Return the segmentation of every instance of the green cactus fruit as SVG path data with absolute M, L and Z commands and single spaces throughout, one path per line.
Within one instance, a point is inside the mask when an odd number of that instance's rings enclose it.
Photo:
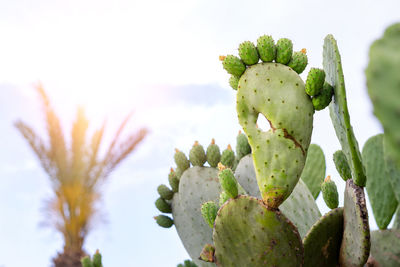
M 365 197 L 363 187 L 355 185 L 352 179 L 346 180 L 346 187 L 344 197 L 344 225 L 343 238 L 340 250 L 340 254 L 339 258 L 340 266 L 362 266 L 367 262 L 370 251 L 370 234 L 368 220 L 368 216 Z
M 197 142 L 199 141 L 195 141 L 195 142 L 191 150 L 190 149 L 189 158 L 190 162 L 194 165 L 192 166 L 203 166 L 207 159 L 206 156 L 203 146 L 202 146 Z
M 400 205 L 398 205 L 397 210 L 394 217 L 395 217 L 394 222 L 392 228 L 395 229 L 400 230 Z
M 182 172 L 189 168 L 190 167 L 190 163 L 185 154 L 177 149 L 175 149 L 175 152 L 174 159 L 177 166 Z
M 172 167 L 170 170 L 170 172 L 168 176 L 169 183 L 173 191 L 173 192 L 177 193 L 179 189 L 179 180 L 177 176 L 176 175 L 176 174 Z
M 200 253 L 200 258 L 202 261 L 209 262 L 214 262 L 214 258 L 215 248 L 214 246 L 210 244 L 206 244 L 203 248 L 201 254 Z
M 102 257 L 100 253 L 99 254 L 99 250 L 97 250 L 95 254 L 93 255 L 92 264 L 93 262 L 93 267 L 103 267 L 102 262 Z
M 175 174 L 178 180 L 180 179 L 184 171 L 182 170 L 178 167 L 177 169 L 176 167 Z
M 160 215 L 155 217 L 154 218 L 159 226 L 163 227 L 164 228 L 170 228 L 174 223 L 174 221 L 169 217 L 164 215 Z
M 322 90 L 319 95 L 317 95 L 312 98 L 312 102 L 315 110 L 319 111 L 325 109 L 330 103 L 331 102 L 334 91 L 333 87 L 331 86 L 326 82 L 325 81 Z
M 276 46 L 276 62 L 278 63 L 285 64 L 285 65 L 289 63 L 292 57 L 293 50 L 293 46 L 292 41 L 286 38 L 282 38 L 278 40 Z
M 362 153 L 362 157 L 367 177 L 366 188 L 376 222 L 380 229 L 386 229 L 390 222 L 396 210 L 398 203 L 394 194 L 392 185 L 390 182 L 391 178 L 385 166 L 385 162 L 383 140 L 383 134 L 379 134 L 368 139 L 363 148 Z
M 220 60 L 222 60 L 223 67 L 228 73 L 237 77 L 240 77 L 246 69 L 246 67 L 242 60 L 237 57 L 232 55 L 227 55 L 229 56 L 220 56 Z
M 324 70 L 316 68 L 311 68 L 308 74 L 306 82 L 305 89 L 306 93 L 310 96 L 314 96 L 319 95 L 322 91 L 325 79 L 325 74 Z
M 221 163 L 225 166 L 229 168 L 232 168 L 234 164 L 235 159 L 235 155 L 230 145 L 228 145 L 227 149 L 226 149 L 222 152 L 221 159 Z
M 351 171 L 349 166 L 345 155 L 343 151 L 341 150 L 337 150 L 333 155 L 333 160 L 335 164 L 336 169 L 344 181 L 348 181 L 347 180 L 352 178 Z
M 249 41 L 245 41 L 239 45 L 239 55 L 243 62 L 247 65 L 253 65 L 259 62 L 259 57 L 256 46 L 251 42 Z
M 304 168 L 301 175 L 301 178 L 303 181 L 305 183 L 315 199 L 317 198 L 321 190 L 321 184 L 325 177 L 326 166 L 324 153 L 320 146 L 315 144 L 311 144 L 308 149 L 307 156 Z
M 201 212 L 204 219 L 207 224 L 212 228 L 218 211 L 218 208 L 216 204 L 212 201 L 209 201 L 202 204 L 201 208 Z
M 396 23 L 387 28 L 382 38 L 377 40 L 371 45 L 369 53 L 369 63 L 365 72 L 367 80 L 368 93 L 372 101 L 374 113 L 381 123 L 384 130 L 386 142 L 388 141 L 387 152 L 394 162 L 394 163 L 400 170 L 400 111 L 399 107 L 400 95 L 400 52 L 398 48 L 400 44 L 400 23 Z
M 239 77 L 232 75 L 231 76 L 229 80 L 229 83 L 231 87 L 235 90 L 237 90 L 238 86 L 238 84 L 240 77 Z
M 219 206 L 222 206 L 225 202 L 229 200 L 230 198 L 226 192 L 224 191 L 223 190 L 220 194 L 219 201 Z
M 311 137 L 313 118 L 313 108 L 310 97 L 305 93 L 304 84 L 299 75 L 290 68 L 284 65 L 275 63 L 260 63 L 249 67 L 240 79 L 237 97 L 237 109 L 239 121 L 248 138 L 251 147 L 259 189 L 266 204 L 271 208 L 277 208 L 292 192 L 299 179 L 305 163 L 306 153 Z M 272 129 L 267 132 L 261 131 L 256 124 L 260 112 L 270 123 Z
M 296 228 L 281 212 L 269 210 L 262 201 L 253 197 L 245 196 L 239 196 L 235 199 L 231 199 L 221 207 L 215 220 L 213 236 L 215 251 L 215 261 L 218 266 L 227 266 L 225 267 L 238 266 L 301 266 L 303 259 L 303 248 L 301 240 Z
M 379 230 L 371 232 L 371 254 L 373 257 L 379 264 L 378 266 L 387 267 L 396 267 L 400 266 L 400 230 L 389 229 L 391 230 Z
M 167 187 L 168 186 L 161 184 L 163 185 L 158 186 L 157 190 L 161 198 L 165 199 L 166 200 L 171 200 L 173 198 L 174 192 Z
M 239 160 L 245 156 L 251 153 L 251 148 L 248 142 L 247 136 L 243 133 L 240 130 L 239 133 L 236 139 L 236 151 L 237 157 Z
M 218 163 L 220 162 L 221 156 L 220 150 L 218 146 L 215 143 L 215 141 L 216 140 L 212 139 L 211 144 L 208 146 L 206 154 L 207 161 L 211 167 L 217 167 Z
M 82 267 L 93 267 L 93 265 L 91 260 L 89 256 L 87 256 L 81 259 Z
M 231 169 L 227 168 L 220 163 L 219 164 L 218 168 L 219 166 L 220 171 L 218 175 L 222 190 L 226 193 L 229 198 L 233 198 L 237 197 L 238 193 L 238 184 Z
M 321 189 L 323 197 L 323 198 L 326 204 L 330 209 L 334 209 L 338 207 L 339 201 L 338 197 L 338 193 L 336 185 L 330 178 L 328 175 L 323 183 L 322 182 Z
M 334 99 L 329 106 L 330 116 L 337 136 L 340 142 L 349 164 L 352 172 L 354 183 L 359 186 L 365 186 L 366 182 L 366 178 L 361 160 L 361 157 L 357 141 L 354 135 L 350 121 L 350 117 L 348 112 L 346 95 L 343 72 L 340 56 L 336 41 L 332 35 L 325 36 L 323 55 L 323 65 L 326 75 L 326 82 L 333 86 L 334 90 Z
M 304 248 L 304 267 L 312 267 L 316 266 L 333 267 L 339 266 L 339 253 L 342 240 L 343 230 L 343 208 L 337 208 L 332 210 L 319 219 L 311 228 L 303 240 Z
M 170 213 L 172 212 L 171 205 L 167 202 L 166 201 L 166 200 L 160 197 L 156 200 L 155 205 L 159 211 L 163 212 L 164 213 Z
M 290 67 L 299 74 L 301 74 L 304 70 L 306 67 L 308 63 L 308 59 L 306 53 L 306 49 L 302 49 L 301 51 L 295 52 L 294 52 L 292 57 L 288 64 L 289 68 Z
M 259 37 L 257 41 L 257 47 L 258 53 L 260 57 L 263 62 L 272 62 L 276 57 L 276 48 L 275 43 L 272 37 L 267 35 L 262 35 L 264 36 Z

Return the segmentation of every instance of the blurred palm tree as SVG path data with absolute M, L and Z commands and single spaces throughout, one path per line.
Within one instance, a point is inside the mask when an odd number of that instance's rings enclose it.
M 81 266 L 80 259 L 84 254 L 83 245 L 88 232 L 92 229 L 94 216 L 97 212 L 96 205 L 100 197 L 99 187 L 116 167 L 131 153 L 147 134 L 147 129 L 141 129 L 137 132 L 130 135 L 124 140 L 120 142 L 120 136 L 130 117 L 129 114 L 119 127 L 107 149 L 104 155 L 100 157 L 99 153 L 105 127 L 104 123 L 91 137 L 89 143 L 86 136 L 89 123 L 82 108 L 78 108 L 77 115 L 72 127 L 71 142 L 70 146 L 67 145 L 59 120 L 42 86 L 37 86 L 36 88 L 41 100 L 45 115 L 47 127 L 48 143 L 38 136 L 32 128 L 22 121 L 17 121 L 15 125 L 37 156 L 43 168 L 50 178 L 54 196 L 47 204 L 46 208 L 50 215 L 51 225 L 62 234 L 64 242 L 63 252 L 53 259 L 54 265 L 58 267 L 72 267 Z

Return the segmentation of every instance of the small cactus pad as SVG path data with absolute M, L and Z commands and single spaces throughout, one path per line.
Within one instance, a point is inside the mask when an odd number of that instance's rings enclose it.
M 231 76 L 229 80 L 229 85 L 235 90 L 237 90 L 238 86 L 239 78 L 237 76 L 231 75 Z
M 198 258 L 205 243 L 212 243 L 212 230 L 206 222 L 205 222 L 201 213 L 201 205 L 207 201 L 213 201 L 218 204 L 220 192 L 221 192 L 218 177 L 218 169 L 214 168 L 195 166 L 185 171 L 180 179 L 179 188 L 179 193 L 174 195 L 172 203 L 172 212 L 176 229 L 181 240 L 190 257 L 194 260 L 197 265 L 202 266 L 212 266 L 208 263 L 205 263 L 199 260 Z
M 253 43 L 249 41 L 245 41 L 239 45 L 239 55 L 243 62 L 247 65 L 252 65 L 258 63 L 259 59 L 259 57 L 258 52 L 256 47 Z
M 190 162 L 194 165 L 192 166 L 203 166 L 207 159 L 206 158 L 206 154 L 203 147 L 196 141 L 193 146 L 191 150 L 190 149 L 189 158 Z
M 323 198 L 326 204 L 330 209 L 334 209 L 338 207 L 339 201 L 338 197 L 338 193 L 336 185 L 330 178 L 330 176 L 327 176 L 327 177 L 321 186 L 321 190 L 323 195 Z
M 264 36 L 259 37 L 257 41 L 257 47 L 258 53 L 260 57 L 263 62 L 272 62 L 276 57 L 276 47 L 274 41 L 272 37 L 267 35 L 262 35 Z
M 235 155 L 230 145 L 228 145 L 227 149 L 226 149 L 222 152 L 221 159 L 221 163 L 225 166 L 229 168 L 232 168 L 234 164 L 235 159 Z
M 164 215 L 160 215 L 155 217 L 154 218 L 159 226 L 163 227 L 164 228 L 169 228 L 174 224 L 173 220 L 169 217 Z
M 218 163 L 220 162 L 221 156 L 220 150 L 218 146 L 218 145 L 215 144 L 215 140 L 213 138 L 212 141 L 210 145 L 208 146 L 206 154 L 207 160 L 207 161 L 211 167 L 217 167 Z
M 304 49 L 301 51 L 295 52 L 292 57 L 288 64 L 289 68 L 290 67 L 299 74 L 301 74 L 304 70 L 306 67 L 308 63 L 308 59 Z
M 285 64 L 285 65 L 289 63 L 291 59 L 293 51 L 293 45 L 291 40 L 286 38 L 282 38 L 278 40 L 276 46 L 276 62 L 278 63 Z
M 174 158 L 176 164 L 180 170 L 184 171 L 190 167 L 190 163 L 186 156 L 183 152 L 178 150 L 179 149 L 175 149 L 175 153 Z
M 368 220 L 368 216 L 363 188 L 354 184 L 352 179 L 346 180 L 346 187 L 344 197 L 344 227 L 343 238 L 341 246 L 339 259 L 341 266 L 362 266 L 367 262 L 370 250 L 370 234 Z
M 393 192 L 392 186 L 390 182 L 391 177 L 386 170 L 383 143 L 383 134 L 379 134 L 368 139 L 363 148 L 362 153 L 363 162 L 365 167 L 367 179 L 366 188 L 376 222 L 380 229 L 386 229 L 390 222 L 397 207 L 398 203 Z
M 222 190 L 226 193 L 229 198 L 233 198 L 237 197 L 238 193 L 238 184 L 231 169 L 227 168 L 229 169 L 221 169 L 218 175 Z M 222 166 L 222 164 L 219 165 Z
M 202 204 L 201 208 L 201 212 L 203 217 L 206 222 L 210 227 L 211 228 L 213 228 L 213 226 L 218 210 L 218 208 L 216 204 L 212 201 L 209 201 Z
M 400 266 L 400 231 L 391 229 L 389 230 L 380 230 L 371 232 L 371 254 L 374 258 L 380 265 L 378 266 L 385 267 L 396 267 Z
M 247 136 L 243 133 L 239 132 L 239 133 L 236 139 L 236 151 L 237 157 L 239 160 L 245 156 L 251 153 L 251 148 L 248 142 Z
M 385 133 L 388 144 L 388 153 L 400 170 L 400 108 L 399 104 L 400 100 L 400 53 L 399 49 L 400 43 L 400 23 L 397 23 L 387 28 L 382 38 L 376 41 L 371 45 L 369 53 L 369 62 L 366 73 L 368 92 L 374 108 L 374 113 L 381 123 Z
M 161 185 L 159 186 L 158 186 L 157 190 L 161 198 L 168 200 L 171 200 L 173 198 L 174 192 L 165 185 Z
M 315 110 L 319 111 L 325 109 L 331 102 L 334 91 L 333 87 L 326 82 L 325 81 L 321 92 L 317 95 L 312 98 L 312 102 Z
M 349 166 L 345 155 L 342 150 L 337 150 L 333 155 L 333 159 L 336 169 L 344 181 L 348 181 L 347 180 L 352 178 L 351 173 L 350 167 Z
M 301 240 L 296 228 L 283 214 L 278 211 L 274 211 L 268 210 L 261 200 L 247 196 L 239 196 L 238 198 L 230 200 L 221 207 L 216 218 L 213 236 L 215 248 L 215 260 L 218 266 L 230 267 L 243 266 L 251 266 L 255 267 L 260 266 L 301 266 L 303 259 L 303 248 Z
M 290 194 L 296 185 L 304 166 L 306 154 L 311 137 L 313 118 L 313 108 L 310 98 L 306 95 L 303 82 L 299 75 L 289 67 L 276 63 L 261 63 L 249 67 L 240 79 L 237 97 L 237 111 L 240 123 L 248 138 L 252 151 L 258 185 L 264 201 L 272 208 L 277 208 Z M 267 132 L 261 131 L 256 124 L 259 115 L 264 116 L 270 123 L 272 129 Z
M 228 73 L 233 75 L 237 77 L 239 77 L 242 75 L 246 68 L 245 64 L 237 57 L 232 55 L 227 55 L 229 56 L 223 57 L 221 59 L 223 58 L 223 67 Z
M 332 35 L 325 36 L 323 55 L 323 65 L 326 76 L 325 80 L 334 87 L 334 99 L 329 106 L 330 112 L 330 116 L 334 126 L 336 134 L 341 144 L 344 153 L 349 163 L 352 172 L 354 183 L 360 186 L 365 186 L 366 182 L 366 176 L 365 176 L 357 141 L 354 135 L 350 120 L 347 104 L 345 86 L 342 66 L 341 63 L 341 59 L 336 41 Z
M 310 96 L 315 96 L 321 93 L 325 79 L 325 74 L 324 70 L 316 68 L 311 68 L 308 74 L 305 86 L 306 93 Z
M 301 175 L 301 178 L 303 181 L 305 183 L 315 199 L 317 198 L 321 190 L 321 184 L 325 177 L 326 165 L 325 161 L 325 157 L 321 147 L 315 144 L 311 144 L 308 149 L 307 156 L 304 168 Z
M 304 266 L 307 267 L 321 266 L 328 267 L 334 267 L 339 266 L 339 253 L 342 240 L 343 230 L 343 208 L 337 208 L 332 210 L 319 219 L 312 227 L 304 238 L 303 240 L 304 248 Z

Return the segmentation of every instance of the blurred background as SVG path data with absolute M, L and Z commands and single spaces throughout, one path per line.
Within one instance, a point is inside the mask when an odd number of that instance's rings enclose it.
M 107 120 L 104 139 L 109 143 L 125 116 L 133 111 L 132 119 L 127 123 L 123 136 L 145 127 L 150 132 L 133 152 L 111 175 L 101 187 L 100 211 L 84 245 L 87 252 L 92 253 L 98 248 L 102 252 L 104 266 L 174 266 L 188 257 L 174 228 L 164 229 L 155 224 L 153 217 L 159 213 L 153 204 L 158 196 L 156 190 L 159 184 L 166 183 L 170 167 L 175 166 L 173 161 L 174 147 L 187 153 L 196 139 L 206 147 L 214 137 L 221 148 L 234 143 L 239 128 L 235 108 L 235 93 L 228 85 L 229 76 L 222 68 L 217 56 L 224 54 L 237 54 L 237 46 L 244 40 L 256 41 L 260 35 L 269 34 L 276 40 L 285 36 L 293 40 L 295 50 L 307 48 L 309 64 L 301 76 L 305 79 L 310 67 L 322 67 L 322 50 L 323 38 L 330 33 L 337 39 L 343 62 L 351 121 L 361 149 L 367 138 L 382 131 L 375 117 L 366 90 L 364 73 L 368 60 L 368 49 L 372 41 L 381 36 L 385 27 L 400 20 L 399 1 L 274 1 L 191 1 L 185 0 L 163 1 L 159 0 L 137 1 L 118 0 L 108 1 L 0 0 L 0 263 L 0 267 L 50 266 L 51 260 L 63 246 L 62 236 L 52 227 L 48 227 L 49 215 L 44 211 L 46 200 L 53 196 L 50 182 L 33 152 L 13 125 L 16 120 L 21 119 L 33 127 L 39 135 L 46 136 L 46 124 L 40 99 L 34 87 L 40 82 L 47 93 L 68 141 L 78 105 L 85 107 L 91 134 Z M 321 145 L 327 158 L 327 172 L 337 184 L 339 192 L 343 192 L 344 184 L 334 167 L 331 155 L 340 148 L 327 109 L 315 115 L 312 142 Z M 317 201 L 322 213 L 329 211 L 321 197 Z M 370 216 L 371 229 L 377 229 L 373 216 Z

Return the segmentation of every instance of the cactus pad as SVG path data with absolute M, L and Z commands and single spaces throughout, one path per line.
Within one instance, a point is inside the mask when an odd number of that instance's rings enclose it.
M 371 232 L 371 254 L 378 263 L 383 267 L 396 267 L 400 266 L 400 230 L 380 230 Z
M 301 175 L 301 178 L 303 181 L 305 183 L 315 199 L 317 198 L 321 190 L 321 184 L 325 177 L 326 165 L 325 161 L 325 157 L 321 147 L 315 144 L 311 144 L 309 147 L 305 164 L 304 168 Z
M 339 254 L 343 232 L 343 208 L 337 208 L 332 210 L 319 219 L 312 227 L 304 238 L 303 240 L 304 248 L 304 266 L 307 267 L 321 266 L 328 267 L 335 267 L 339 265 Z
M 397 210 L 394 217 L 395 217 L 393 225 L 393 227 L 391 228 L 395 229 L 400 230 L 400 205 L 398 205 Z
M 226 267 L 235 266 L 300 266 L 303 261 L 303 246 L 299 235 L 296 229 L 285 216 L 278 211 L 274 211 L 268 210 L 261 200 L 247 196 L 239 196 L 238 198 L 228 201 L 221 207 L 215 220 L 213 236 L 215 248 L 215 258 L 217 265 Z
M 366 176 L 365 176 L 357 141 L 354 135 L 347 106 L 346 93 L 341 59 L 336 41 L 332 35 L 329 35 L 325 37 L 323 52 L 323 65 L 326 76 L 325 80 L 334 88 L 334 99 L 329 106 L 331 119 L 333 123 L 335 130 L 337 136 L 351 168 L 353 176 L 354 184 L 361 186 L 365 186 L 366 182 Z

